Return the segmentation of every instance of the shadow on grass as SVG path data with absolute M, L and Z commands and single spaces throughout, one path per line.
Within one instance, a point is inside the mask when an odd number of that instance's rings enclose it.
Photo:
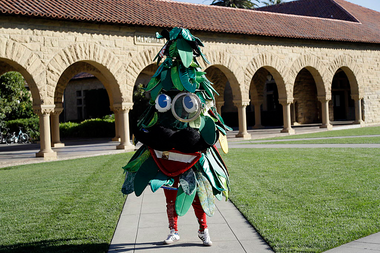
M 65 245 L 65 242 L 74 241 L 77 239 L 60 239 L 56 240 L 47 240 L 31 243 L 26 243 L 10 245 L 0 245 L 0 253 L 60 253 L 75 253 L 79 252 L 84 253 L 103 253 L 107 252 L 109 248 L 109 244 L 105 243 L 84 244 L 72 245 Z

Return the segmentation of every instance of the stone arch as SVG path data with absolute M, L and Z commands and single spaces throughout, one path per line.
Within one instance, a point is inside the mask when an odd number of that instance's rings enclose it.
M 66 86 L 72 78 L 73 77 L 80 72 L 85 72 L 94 75 L 106 88 L 108 92 L 111 87 L 108 87 L 107 82 L 107 78 L 96 68 L 92 65 L 88 63 L 84 62 L 77 62 L 72 65 L 65 70 L 62 74 L 57 84 L 54 95 L 54 103 L 59 105 L 62 101 L 62 99 Z M 109 94 L 110 104 L 113 105 L 113 98 L 109 92 Z
M 49 99 L 49 102 L 53 103 L 53 100 L 56 90 L 59 90 L 58 83 L 63 81 L 60 79 L 67 69 L 75 63 L 83 62 L 93 66 L 96 70 L 94 73 L 102 73 L 97 75 L 104 79 L 102 82 L 111 96 L 113 103 L 118 103 L 127 102 L 128 92 L 125 86 L 124 64 L 113 54 L 104 48 L 96 44 L 86 43 L 78 43 L 80 44 L 75 44 L 63 49 L 52 58 L 47 67 L 47 95 Z
M 153 60 L 156 55 L 157 54 L 159 49 L 157 48 L 151 48 L 141 52 L 135 56 L 130 56 L 133 57 L 132 61 L 129 63 L 126 69 L 127 74 L 126 81 L 126 85 L 129 92 L 128 93 L 128 101 L 132 102 L 133 100 L 133 91 L 135 83 L 135 82 L 140 74 L 144 69 L 150 65 L 154 64 Z
M 301 70 L 305 68 L 310 72 L 314 79 L 317 88 L 317 92 L 318 96 L 326 96 L 328 89 L 326 85 L 326 80 L 323 78 L 326 71 L 324 66 L 320 60 L 317 56 L 309 55 L 304 54 L 297 58 L 290 67 L 287 72 L 288 73 L 287 77 L 294 90 L 294 85 L 297 77 Z
M 211 64 L 206 65 L 204 61 L 199 61 L 202 68 L 202 70 L 212 66 L 217 68 L 222 71 L 225 76 L 230 83 L 234 96 L 234 101 L 249 101 L 249 97 L 247 93 L 246 94 L 247 87 L 244 87 L 244 78 L 243 69 L 241 65 L 235 58 L 224 51 L 208 51 L 206 57 Z
M 292 88 L 286 85 L 284 77 L 286 72 L 286 67 L 278 57 L 273 54 L 267 52 L 258 55 L 253 58 L 247 65 L 245 73 L 244 82 L 249 89 L 252 79 L 255 73 L 262 67 L 266 69 L 272 76 L 275 79 L 277 86 L 280 100 L 286 100 L 291 102 L 292 98 Z M 249 91 L 247 89 L 247 94 Z
M 361 68 L 357 65 L 352 57 L 347 55 L 340 55 L 331 62 L 327 69 L 327 76 L 329 93 L 331 94 L 332 82 L 335 74 L 340 68 L 344 71 L 348 78 L 350 84 L 351 92 L 351 96 L 357 96 L 362 99 L 363 95 L 363 90 L 362 92 L 363 87 L 361 77 Z
M 45 67 L 39 57 L 26 47 L 19 43 L 10 40 L 4 39 L 0 39 L 0 62 L 2 62 L 0 68 L 1 74 L 10 71 L 16 71 L 21 73 L 25 79 L 28 84 L 32 94 L 33 101 L 33 105 L 37 106 L 46 103 L 44 102 L 46 92 L 45 87 L 45 75 L 44 73 Z

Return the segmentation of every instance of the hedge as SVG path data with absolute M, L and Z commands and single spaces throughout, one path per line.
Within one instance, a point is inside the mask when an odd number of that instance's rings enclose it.
M 37 117 L 34 117 L 30 118 L 26 118 L 11 120 L 6 122 L 6 126 L 9 130 L 9 132 L 16 132 L 17 135 L 19 131 L 19 127 L 21 127 L 21 129 L 24 133 L 28 133 L 30 137 L 31 137 L 33 141 L 38 141 L 40 137 L 39 126 L 39 118 Z
M 60 123 L 60 135 L 62 138 L 81 137 L 86 137 L 84 138 L 93 137 L 115 137 L 115 120 L 112 118 L 105 118 L 101 119 L 97 118 L 95 119 L 89 119 L 84 121 L 80 123 L 70 122 Z

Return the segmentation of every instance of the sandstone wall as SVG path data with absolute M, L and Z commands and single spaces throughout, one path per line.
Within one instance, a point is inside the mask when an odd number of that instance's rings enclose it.
M 161 29 L 150 27 L 139 27 L 103 24 L 60 21 L 4 16 L 0 16 L 0 73 L 12 69 L 22 73 L 31 88 L 35 107 L 53 105 L 58 102 L 54 98 L 61 96 L 67 83 L 74 74 L 85 71 L 95 75 L 102 83 L 110 95 L 111 106 L 131 105 L 133 88 L 137 78 L 144 69 L 153 63 L 153 59 L 163 45 L 163 41 L 154 40 L 154 34 Z M 192 32 L 205 43 L 204 52 L 214 67 L 218 68 L 231 85 L 234 103 L 248 103 L 252 78 L 262 66 L 276 79 L 280 101 L 293 102 L 296 77 L 306 67 L 314 79 L 318 98 L 331 99 L 331 85 L 334 75 L 339 68 L 343 69 L 348 77 L 351 87 L 351 96 L 362 100 L 365 123 L 380 123 L 380 45 L 303 40 L 209 33 Z M 203 63 L 204 68 L 210 67 Z

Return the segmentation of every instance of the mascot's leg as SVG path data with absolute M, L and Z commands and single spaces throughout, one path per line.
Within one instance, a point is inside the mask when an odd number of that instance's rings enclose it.
M 202 240 L 203 244 L 207 246 L 211 246 L 212 245 L 212 241 L 211 241 L 208 229 L 206 215 L 201 205 L 198 195 L 197 194 L 192 204 L 194 211 L 198 221 L 199 225 L 198 237 Z
M 199 231 L 203 232 L 207 227 L 207 221 L 205 212 L 204 212 L 199 199 L 198 195 L 196 195 L 192 204 L 193 208 L 199 224 Z
M 167 214 L 168 218 L 170 232 L 167 238 L 164 242 L 166 244 L 170 244 L 180 239 L 180 237 L 178 234 L 178 227 L 177 223 L 178 219 L 178 216 L 175 210 L 175 202 L 177 194 L 177 190 L 170 190 L 164 189 L 164 192 L 166 199 Z M 178 187 L 178 183 L 179 179 L 175 177 L 175 181 L 173 185 L 174 187 Z
M 175 202 L 177 194 L 177 191 L 164 189 L 166 200 L 167 213 L 169 225 L 169 229 L 174 229 L 177 233 L 178 231 L 178 225 L 177 227 L 178 216 L 175 210 Z

